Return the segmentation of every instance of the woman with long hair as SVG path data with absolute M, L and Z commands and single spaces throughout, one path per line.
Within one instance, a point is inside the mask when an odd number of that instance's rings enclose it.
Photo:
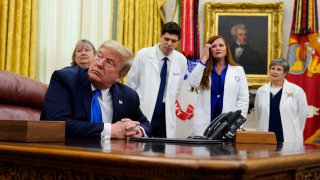
M 249 104 L 249 91 L 246 76 L 242 66 L 237 64 L 232 57 L 229 46 L 225 38 L 218 36 L 212 36 L 207 42 L 204 48 L 202 57 L 199 62 L 189 76 L 189 83 L 194 91 L 198 92 L 199 96 L 196 104 L 193 128 L 194 135 L 201 135 L 212 120 L 219 115 L 226 112 L 240 110 L 243 117 L 246 117 Z

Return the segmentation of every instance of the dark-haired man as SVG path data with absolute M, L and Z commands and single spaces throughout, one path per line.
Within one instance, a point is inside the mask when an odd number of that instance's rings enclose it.
M 181 31 L 179 25 L 174 22 L 168 22 L 162 27 L 160 38 L 160 43 L 152 47 L 141 49 L 137 54 L 133 62 L 132 68 L 130 69 L 126 83 L 130 87 L 136 90 L 140 98 L 140 106 L 142 111 L 151 122 L 153 137 L 166 137 L 171 138 L 176 136 L 176 125 L 175 102 L 180 90 L 187 67 L 187 62 L 185 56 L 175 50 L 181 37 Z

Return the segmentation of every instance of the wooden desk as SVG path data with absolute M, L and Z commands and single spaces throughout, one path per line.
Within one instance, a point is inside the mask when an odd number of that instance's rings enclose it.
M 320 178 L 320 146 L 314 145 L 309 145 L 301 146 L 285 144 L 280 146 L 264 145 L 251 145 L 227 143 L 200 146 L 198 145 L 181 145 L 157 143 L 144 143 L 130 142 L 118 140 L 103 142 L 99 140 L 68 140 L 64 143 L 26 143 L 0 142 L 0 179 L 126 179 L 170 179 L 286 179 L 301 179 Z

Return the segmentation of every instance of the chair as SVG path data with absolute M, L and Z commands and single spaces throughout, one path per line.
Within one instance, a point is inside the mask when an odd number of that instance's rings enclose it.
M 8 71 L 0 70 L 0 120 L 22 120 L 39 121 L 41 112 L 43 105 L 44 101 L 44 97 L 47 90 L 47 85 L 38 81 L 16 74 Z

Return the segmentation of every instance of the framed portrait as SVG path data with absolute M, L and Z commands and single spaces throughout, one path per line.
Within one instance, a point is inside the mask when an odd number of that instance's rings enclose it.
M 207 2 L 205 5 L 205 30 L 204 44 L 211 36 L 218 35 L 223 36 L 228 42 L 233 57 L 237 63 L 244 67 L 247 77 L 249 86 L 254 87 L 258 87 L 270 81 L 268 68 L 270 63 L 273 58 L 278 58 L 282 57 L 282 26 L 283 6 L 283 2 L 271 3 L 223 3 Z

